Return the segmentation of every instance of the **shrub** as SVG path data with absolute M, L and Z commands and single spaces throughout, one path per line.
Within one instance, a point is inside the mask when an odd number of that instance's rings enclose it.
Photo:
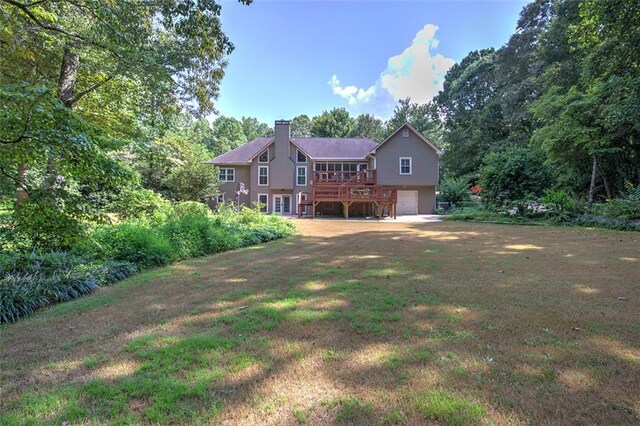
M 228 208 L 218 215 L 212 215 L 206 206 L 193 202 L 185 202 L 158 209 L 152 218 L 130 219 L 115 225 L 104 225 L 94 228 L 93 233 L 84 239 L 73 248 L 70 254 L 58 253 L 15 255 L 0 255 L 0 321 L 13 321 L 51 303 L 73 299 L 89 292 L 102 285 L 106 285 L 136 273 L 138 269 L 164 265 L 177 260 L 219 252 L 275 239 L 288 235 L 294 231 L 292 223 L 284 218 L 264 215 L 255 210 L 245 208 L 239 212 Z
M 512 147 L 503 151 L 488 154 L 484 157 L 483 164 L 480 170 L 480 185 L 482 189 L 482 199 L 483 203 L 494 206 L 502 206 L 510 202 L 535 198 L 541 196 L 543 192 L 551 183 L 551 174 L 549 168 L 544 162 L 544 157 L 539 151 L 521 147 Z
M 122 219 L 149 217 L 164 209 L 170 208 L 171 204 L 159 194 L 153 191 L 147 189 L 124 187 L 121 191 L 116 200 L 107 206 L 107 210 L 118 215 Z
M 471 195 L 468 182 L 463 178 L 448 178 L 443 180 L 439 188 L 442 200 L 452 204 L 456 204 L 469 199 Z
M 91 237 L 84 241 L 73 249 L 74 254 L 82 254 L 94 259 L 108 259 L 131 262 L 143 268 L 165 265 L 176 259 L 173 248 L 168 240 L 162 236 L 153 228 L 140 221 L 130 221 L 114 225 L 100 227 L 96 229 Z
M 594 206 L 594 212 L 600 215 L 623 219 L 640 219 L 640 185 L 633 187 L 630 183 L 626 183 L 626 191 L 618 198 L 610 200 L 603 204 Z
M 51 249 L 58 250 L 70 248 L 84 236 L 88 228 L 86 224 L 71 214 L 67 210 L 45 200 L 33 199 L 17 207 L 15 211 L 15 218 L 17 225 L 17 238 L 25 238 L 29 240 L 33 248 L 46 250 Z

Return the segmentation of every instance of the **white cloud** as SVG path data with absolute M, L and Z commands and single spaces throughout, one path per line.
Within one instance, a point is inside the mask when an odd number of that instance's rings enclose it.
M 335 94 L 348 100 L 349 105 L 354 105 L 359 102 L 369 102 L 376 92 L 376 86 L 374 85 L 365 90 L 352 85 L 344 87 L 340 86 L 340 82 L 335 74 L 334 74 L 328 84 L 330 84 L 334 94 Z
M 347 100 L 349 105 L 353 106 L 364 103 L 374 103 L 382 99 L 386 100 L 390 97 L 397 101 L 409 97 L 415 102 L 423 103 L 432 99 L 442 88 L 446 73 L 455 61 L 440 54 L 432 55 L 431 50 L 437 48 L 440 41 L 434 37 L 439 27 L 432 24 L 427 24 L 417 33 L 412 42 L 403 52 L 388 59 L 387 68 L 381 72 L 379 79 L 367 89 L 357 87 L 352 85 L 342 87 L 338 78 L 335 74 L 328 83 L 332 88 L 333 93 Z

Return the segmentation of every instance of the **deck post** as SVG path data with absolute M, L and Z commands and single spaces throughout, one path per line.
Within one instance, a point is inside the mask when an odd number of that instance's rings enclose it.
M 347 202 L 343 202 L 343 208 L 344 218 L 347 219 L 349 218 L 349 203 Z

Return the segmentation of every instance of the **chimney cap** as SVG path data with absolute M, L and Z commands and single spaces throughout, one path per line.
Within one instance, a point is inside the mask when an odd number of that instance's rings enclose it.
M 290 121 L 288 120 L 276 120 L 275 123 L 277 125 L 289 125 L 290 123 Z

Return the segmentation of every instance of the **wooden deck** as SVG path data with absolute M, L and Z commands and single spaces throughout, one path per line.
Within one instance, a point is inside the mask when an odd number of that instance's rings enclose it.
M 344 217 L 349 218 L 349 208 L 355 203 L 366 203 L 374 206 L 375 215 L 380 218 L 386 210 L 391 217 L 396 218 L 397 190 L 385 188 L 376 185 L 376 170 L 372 169 L 355 172 L 314 172 L 314 176 L 311 193 L 304 193 L 298 205 L 298 217 L 304 217 L 307 206 L 311 207 L 311 218 L 316 217 L 316 210 L 320 202 L 341 202 Z

